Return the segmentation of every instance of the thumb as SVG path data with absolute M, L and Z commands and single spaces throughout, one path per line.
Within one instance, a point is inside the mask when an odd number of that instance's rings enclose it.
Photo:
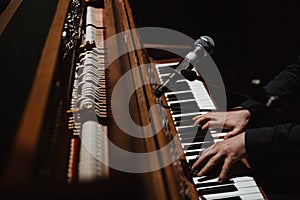
M 228 132 L 224 137 L 224 139 L 227 139 L 236 135 L 237 135 L 239 130 L 235 128 L 234 129 Z

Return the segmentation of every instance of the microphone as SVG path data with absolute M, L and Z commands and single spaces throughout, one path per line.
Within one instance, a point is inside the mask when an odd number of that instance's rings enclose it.
M 177 73 L 175 72 L 179 72 L 183 70 L 189 70 L 193 69 L 194 65 L 202 58 L 212 53 L 215 44 L 212 38 L 208 36 L 201 36 L 200 38 L 195 41 L 194 45 L 195 47 L 193 51 L 189 52 L 177 66 L 174 72 L 172 72 L 168 79 L 156 89 L 155 89 L 154 93 L 157 98 L 161 97 L 164 93 L 168 91 L 168 87 L 174 82 L 176 82 Z

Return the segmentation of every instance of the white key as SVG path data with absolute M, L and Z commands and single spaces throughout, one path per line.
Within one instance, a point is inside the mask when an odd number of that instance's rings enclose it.
M 204 150 L 204 148 L 201 148 L 199 149 L 185 150 L 184 153 L 193 152 L 200 152 Z
M 224 186 L 227 185 L 233 184 L 237 189 L 237 191 L 227 192 L 219 192 L 221 193 L 203 195 L 204 198 L 209 199 L 216 199 L 230 197 L 239 196 L 243 199 L 263 199 L 263 197 L 253 178 L 248 176 L 244 176 L 242 177 L 238 177 L 230 179 L 234 183 L 224 184 Z M 193 177 L 193 180 L 195 184 L 208 183 L 216 183 L 216 185 L 204 187 L 200 187 L 196 188 L 197 190 L 201 189 L 217 187 L 219 186 L 217 183 L 217 178 L 214 178 L 209 180 L 205 180 L 206 176 L 201 176 L 203 177 Z M 203 179 L 206 181 L 201 181 L 201 179 Z
M 263 197 L 258 187 L 254 186 L 255 187 L 239 188 L 238 187 L 238 191 L 229 192 L 204 195 L 202 196 L 206 199 L 216 199 L 227 198 L 237 196 L 241 197 L 243 199 L 250 200 L 259 199 L 263 199 Z
M 173 119 L 176 117 L 182 117 L 196 115 L 202 115 L 207 113 L 207 111 L 203 111 L 199 112 L 193 112 L 189 113 L 181 114 L 172 115 Z
M 227 133 L 228 132 L 219 132 L 215 133 L 211 133 L 211 136 L 215 138 L 219 138 L 222 139 L 219 137 L 224 137 Z

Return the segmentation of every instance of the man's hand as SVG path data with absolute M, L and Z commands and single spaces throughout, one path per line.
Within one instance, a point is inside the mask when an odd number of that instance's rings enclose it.
M 206 163 L 204 166 L 197 175 L 200 176 L 206 175 L 211 169 L 219 163 L 223 161 L 224 161 L 221 171 L 218 178 L 219 182 L 222 182 L 226 177 L 232 164 L 242 159 L 245 155 L 245 144 L 244 140 L 245 134 L 244 132 L 238 135 L 214 144 L 203 151 L 198 160 L 193 164 L 192 169 L 193 170 L 195 170 L 199 165 L 203 165 L 206 161 Z
M 236 135 L 244 130 L 248 123 L 250 118 L 250 113 L 249 111 L 245 109 L 240 109 L 242 110 L 237 110 L 225 112 L 209 112 L 203 115 L 199 115 L 193 118 L 194 121 L 195 119 L 194 125 L 202 125 L 202 130 L 209 128 L 219 128 L 231 130 L 225 135 L 224 139 L 231 137 L 235 135 Z

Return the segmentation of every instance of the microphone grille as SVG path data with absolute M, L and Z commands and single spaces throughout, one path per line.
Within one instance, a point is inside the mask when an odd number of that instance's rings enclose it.
M 204 48 L 205 48 L 206 51 L 210 54 L 212 53 L 213 49 L 215 46 L 215 44 L 212 38 L 208 36 L 201 36 L 200 38 L 195 41 L 194 45 L 196 46 L 200 46 Z

